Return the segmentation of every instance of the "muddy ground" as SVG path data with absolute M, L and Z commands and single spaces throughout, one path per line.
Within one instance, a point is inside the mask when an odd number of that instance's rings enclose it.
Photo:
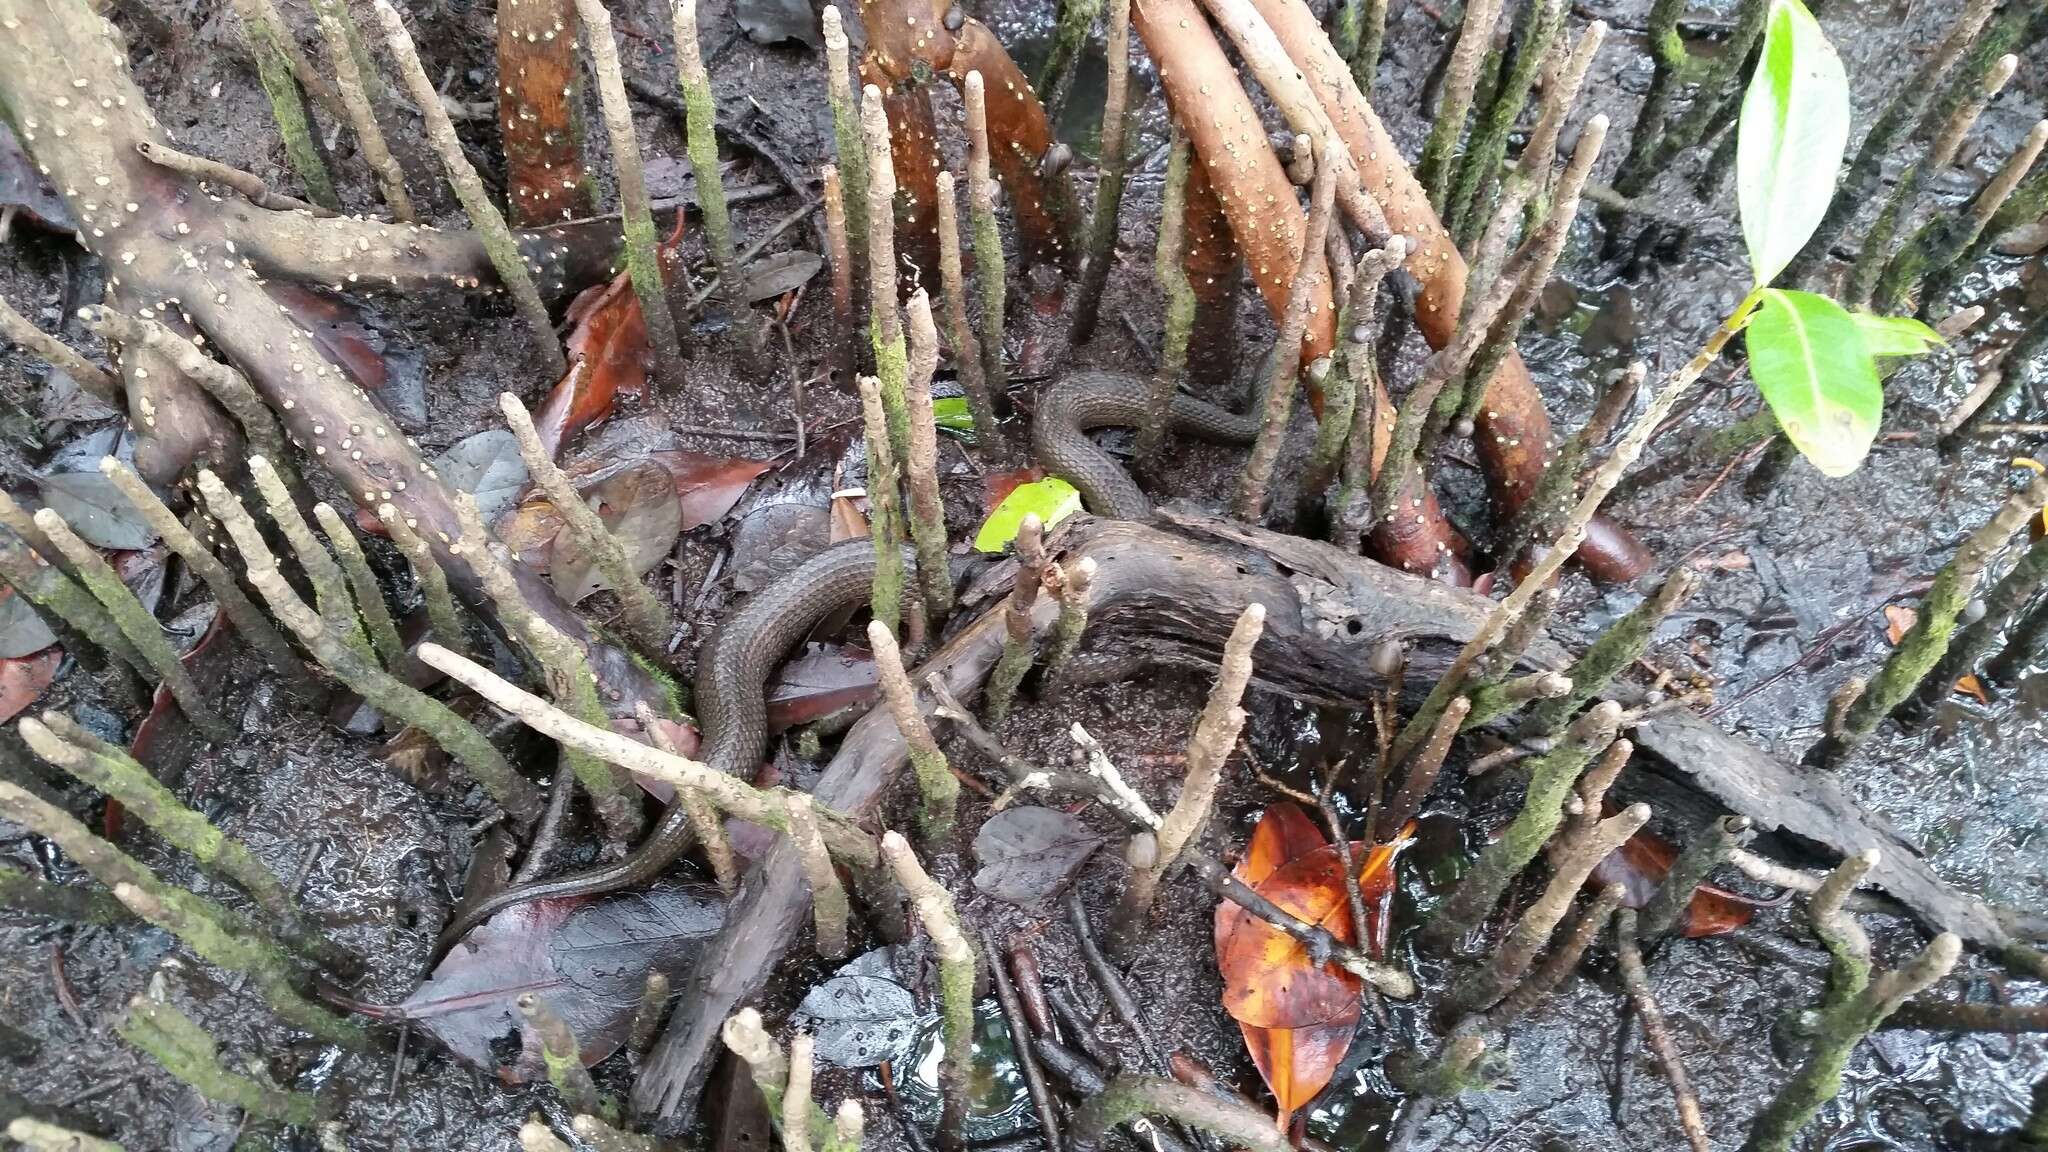
M 1759 500 L 1709 461 L 1613 507 L 1668 562 L 1704 567 L 1704 588 L 1661 632 L 1652 663 L 1714 684 L 1726 724 L 1790 757 L 1816 737 L 1828 692 L 1884 656 L 1883 605 L 1905 601 L 2000 497 L 2009 457 L 2042 451 L 2038 438 L 1976 439 L 1954 458 L 1937 455 L 1926 432 L 1976 381 L 1976 351 L 2020 328 L 2048 294 L 2039 263 L 2004 259 L 1970 278 L 1992 315 L 1969 339 L 1894 378 L 1883 443 L 1853 478 L 1830 482 L 1802 465 Z M 506 1087 L 413 1033 L 377 1057 L 350 1057 L 288 1038 L 251 999 L 153 930 L 68 927 L 0 912 L 0 1016 L 41 1044 L 0 1069 L 1 1096 L 139 1148 L 313 1147 L 313 1134 L 248 1129 L 120 1042 L 108 1026 L 129 996 L 157 989 L 212 1028 L 233 1060 L 258 1062 L 280 1084 L 331 1093 L 350 1149 L 509 1149 L 528 1111 L 559 1112 L 550 1091 Z M 376 958 L 352 999 L 389 1004 L 410 993 L 468 866 L 481 797 L 439 775 L 411 780 L 376 756 L 383 738 L 338 730 L 319 709 L 274 690 L 253 661 L 236 656 L 226 679 L 245 734 L 234 746 L 165 751 L 187 794 L 288 878 L 341 942 Z M 2047 677 L 2035 676 L 1986 707 L 1953 700 L 1922 730 L 1884 736 L 1847 771 L 1850 790 L 1919 843 L 1948 881 L 2004 905 L 2048 907 Z M 1449 1149 L 1672 1148 L 1679 1140 L 1665 1086 L 1631 1031 L 1617 1041 L 1620 1001 L 1607 958 L 1599 956 L 1513 1034 L 1506 1080 L 1441 1108 L 1428 1133 Z M 1651 197 L 1696 221 L 1678 258 L 1627 266 L 1599 262 L 1601 239 L 1588 225 L 1523 349 L 1561 428 L 1581 418 L 1603 373 L 1634 357 L 1674 364 L 1739 295 L 1746 274 L 1731 199 L 1696 209 L 1674 178 Z M 1719 1147 L 1736 1147 L 1750 1116 L 1788 1071 L 1772 1041 L 1778 1019 L 1814 999 L 1823 957 L 1796 907 L 1764 910 L 1738 937 L 1676 943 L 1654 962 L 1652 976 Z M 1857 1053 L 1846 1092 L 1808 1133 L 1807 1148 L 1964 1148 L 2018 1124 L 2048 1055 L 2038 1040 L 1890 1032 Z M 133 0 L 114 7 L 131 34 L 138 78 L 183 146 L 289 184 L 264 104 L 224 3 Z M 549 385 L 508 313 L 471 299 L 369 300 L 366 314 L 418 398 L 410 430 L 432 453 L 489 424 L 497 391 L 536 400 Z M 690 449 L 775 460 L 731 518 L 690 532 L 654 582 L 681 607 L 677 671 L 734 600 L 734 542 L 774 503 L 811 504 L 861 476 L 850 397 L 817 382 L 805 391 L 810 450 L 684 431 Z M 676 427 L 789 432 L 791 379 L 814 379 L 824 358 L 822 285 L 814 285 L 794 317 L 794 364 L 744 316 L 700 323 L 682 391 L 651 404 Z M 1260 1085 L 1218 1000 L 1207 897 L 1184 876 L 1128 975 L 1161 1044 L 1189 1049 L 1252 1094 Z M 707 0 L 704 41 L 727 113 L 753 107 L 762 138 L 802 172 L 829 152 L 820 54 L 798 44 L 759 47 L 740 35 L 727 0 Z M 1026 757 L 1063 757 L 1066 726 L 1079 719 L 1119 758 L 1176 750 L 1207 684 L 1172 672 L 1027 703 L 1006 734 Z M 1162 107 L 1150 90 L 1100 337 L 1071 362 L 1148 369 L 1160 308 L 1148 271 L 1164 157 Z M 1950 4 L 1835 3 L 1824 18 L 1855 83 L 1860 124 L 1936 35 Z M 1418 1024 L 1399 1009 L 1385 1034 L 1368 1024 L 1310 1127 L 1342 1148 L 1374 1148 L 1397 1099 L 1378 1065 Z M 1047 975 L 1098 1005 L 1064 920 L 974 894 L 967 846 L 987 801 L 967 795 L 957 853 L 936 859 L 971 926 L 1035 938 Z M 1396 0 L 1376 103 L 1411 156 L 1424 133 L 1428 80 L 1446 39 L 1431 5 Z M 100 286 L 67 241 L 17 225 L 0 266 L 0 291 L 30 316 L 95 300 Z M 16 483 L 91 425 L 49 418 L 40 364 L 0 355 L 0 463 Z M 456 2 L 415 10 L 430 68 L 458 100 L 489 100 L 493 65 L 490 11 Z M 1646 4 L 1628 0 L 1575 7 L 1616 27 L 1589 80 L 1591 103 L 1625 129 L 1650 73 L 1639 30 Z M 1429 845 L 1406 856 L 1396 924 L 1413 924 L 1431 864 L 1501 816 L 1502 804 L 1449 785 L 1432 798 Z M 1258 699 L 1251 747 L 1272 773 L 1316 771 L 1358 735 L 1324 734 L 1313 711 Z M 1946 179 L 1943 193 L 1965 193 L 2041 113 L 2046 52 L 2035 44 L 1979 134 L 1997 145 L 1966 153 L 1973 180 Z M 629 74 L 669 88 L 664 6 L 632 0 L 615 7 Z M 1718 386 L 1718 369 L 1649 459 L 1754 409 L 1752 388 Z M 1230 491 L 1237 453 L 1190 444 L 1166 477 L 1171 494 L 1215 502 Z M 127 739 L 134 717 L 71 671 L 44 698 L 110 738 Z M 1595 588 L 1572 574 L 1559 629 L 1587 636 L 1640 600 L 1641 588 Z M 1275 794 L 1243 770 L 1232 774 L 1207 846 L 1228 854 Z M 871 1144 L 910 1148 L 871 1073 L 829 1072 L 819 1095 L 866 1100 Z M 1031 67 L 1049 32 L 1047 6 L 1005 0 L 978 11 Z M 941 462 L 956 540 L 981 516 L 982 466 L 949 443 Z M 392 118 L 416 199 L 451 224 L 452 206 L 407 118 Z M 761 1007 L 776 1022 L 832 967 L 797 953 Z M 1955 978 L 1973 997 L 2039 1001 L 2042 991 L 1970 960 Z M 757 1117 L 713 1107 L 703 1143 L 763 1148 Z M 681 158 L 674 116 L 642 101 L 637 122 L 647 155 Z M 1088 149 L 1100 60 L 1085 70 L 1062 131 Z M 998 1078 L 984 1135 L 1030 1128 L 1008 1078 Z M 180 882 L 216 891 L 146 834 L 130 832 L 130 849 Z M 1466 523 L 1484 522 L 1473 472 L 1452 460 L 1443 479 Z M 736 209 L 743 243 L 797 205 L 787 194 Z M 31 839 L 0 829 L 10 863 L 74 877 Z M 354 207 L 373 206 L 366 176 L 345 143 L 333 170 Z M 1086 872 L 1081 890 L 1099 917 L 1115 899 L 1107 853 Z M 727 183 L 774 184 L 773 165 L 737 148 Z M 1257 362 L 1251 351 L 1210 396 L 1240 406 Z M 1891 956 L 1917 939 L 1910 925 L 1877 920 L 1880 953 Z M 1242 320 L 1245 349 L 1263 349 L 1272 328 L 1248 298 Z M 601 1087 L 623 1091 L 633 1062 L 617 1056 L 596 1069 Z M 497 156 L 493 123 L 464 125 L 475 156 Z M 1170 769 L 1132 772 L 1152 797 L 1172 796 Z M 785 741 L 774 758 L 799 783 L 813 770 Z M 822 524 L 805 513 L 790 550 L 822 545 Z M 1135 1066 L 1129 1039 L 1105 1012 L 1100 1031 Z M 37 773 L 9 731 L 9 774 Z M 2030 391 L 2016 419 L 2041 419 L 2041 396 Z M 165 40 L 145 35 L 144 11 L 173 30 Z M 773 247 L 817 246 L 801 227 Z M 941 125 L 957 124 L 957 102 L 941 95 Z M 305 5 L 282 5 L 311 40 Z M 905 1107 L 929 1123 L 912 1084 Z

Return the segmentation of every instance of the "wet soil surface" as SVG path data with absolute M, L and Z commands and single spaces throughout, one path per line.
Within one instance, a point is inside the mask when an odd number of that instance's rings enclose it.
M 1967 285 L 1991 316 L 1957 346 L 1893 377 L 1884 441 L 1854 478 L 1830 482 L 1802 465 L 1757 498 L 1710 460 L 1633 493 L 1613 509 L 1669 562 L 1704 568 L 1704 588 L 1661 630 L 1650 664 L 1715 687 L 1724 723 L 1792 758 L 1817 736 L 1828 693 L 1884 657 L 1884 605 L 1910 602 L 1959 539 L 1986 516 L 2007 484 L 2006 459 L 2040 450 L 2027 438 L 1980 439 L 1942 457 L 1929 432 L 2044 299 L 2040 264 L 2002 260 Z M 0 1018 L 36 1042 L 0 1066 L 0 1108 L 28 1107 L 141 1149 L 312 1148 L 316 1134 L 270 1130 L 202 1098 L 114 1036 L 109 1023 L 136 994 L 163 996 L 211 1028 L 231 1064 L 256 1066 L 282 1086 L 324 1091 L 344 1124 L 328 1146 L 369 1149 L 511 1149 L 529 1111 L 562 1118 L 553 1095 L 462 1064 L 416 1032 L 386 1032 L 378 1054 L 347 1057 L 284 1032 L 243 988 L 152 929 L 68 926 L 0 911 Z M 367 978 L 336 993 L 361 1003 L 396 1003 L 414 989 L 489 815 L 480 794 L 430 765 L 413 772 L 378 756 L 385 737 L 338 730 L 322 707 L 279 693 L 244 653 L 218 654 L 245 736 L 227 748 L 168 740 L 155 767 L 284 877 L 340 943 L 372 959 Z M 691 532 L 653 579 L 678 605 L 677 674 L 735 598 L 825 539 L 824 494 L 862 482 L 854 402 L 817 378 L 825 359 L 824 286 L 813 283 L 792 319 L 793 363 L 756 312 L 700 323 L 680 392 L 622 404 L 621 417 L 656 409 L 693 451 L 774 461 L 730 518 Z M 1957 698 L 1919 730 L 1886 734 L 1843 770 L 1851 791 L 1921 846 L 1948 881 L 2003 905 L 2048 907 L 2048 756 L 2042 755 L 2048 678 L 2034 677 L 1983 706 Z M 1619 1011 L 1618 984 L 1601 951 L 1511 1035 L 1500 1082 L 1441 1107 L 1426 1134 L 1448 1148 L 1673 1147 L 1680 1141 L 1664 1082 Z M 1561 428 L 1582 418 L 1604 373 L 1634 357 L 1675 364 L 1739 296 L 1745 269 L 1729 196 L 1698 209 L 1676 171 L 1649 199 L 1696 221 L 1679 258 L 1640 266 L 1602 265 L 1590 225 L 1522 348 Z M 1676 942 L 1652 959 L 1651 976 L 1719 1147 L 1730 1148 L 1788 1070 L 1777 1025 L 1816 997 L 1825 960 L 1794 906 L 1767 910 L 1736 937 Z M 1893 1032 L 1858 1051 L 1844 1093 L 1807 1135 L 1808 1148 L 1963 1148 L 2017 1125 L 2048 1057 L 2038 1040 Z M 115 8 L 156 111 L 186 147 L 290 186 L 262 98 L 224 3 L 138 0 Z M 418 399 L 409 429 L 431 453 L 491 424 L 498 391 L 535 401 L 548 385 L 506 309 L 472 299 L 365 300 L 367 318 Z M 1220 1010 L 1209 897 L 1185 875 L 1171 883 L 1127 975 L 1161 1046 L 1188 1050 L 1251 1095 L 1262 1094 L 1234 1023 Z M 1072 722 L 1085 724 L 1156 803 L 1173 796 L 1178 768 L 1145 757 L 1178 750 L 1207 685 L 1201 677 L 1168 673 L 1027 700 L 1003 734 L 1026 759 L 1063 760 Z M 710 0 L 700 15 L 722 107 L 749 114 L 792 171 L 807 171 L 830 151 L 820 57 L 799 44 L 758 47 L 741 36 L 726 0 Z M 1148 371 L 1160 313 L 1149 270 L 1166 135 L 1158 100 L 1147 98 L 1100 338 L 1072 362 Z M 988 801 L 967 794 L 957 844 L 930 854 L 970 926 L 1034 942 L 1049 982 L 1099 1006 L 1064 917 L 979 895 L 969 846 Z M 1856 84 L 1861 124 L 1937 35 L 1948 5 L 1835 4 L 1825 20 Z M 1342 1148 L 1377 1147 L 1397 1101 L 1380 1063 L 1424 1028 L 1417 1012 L 1395 1006 L 1385 1029 L 1368 1022 L 1308 1127 Z M 1402 952 L 1438 876 L 1511 809 L 1512 795 L 1460 788 L 1453 770 L 1432 801 L 1424 844 L 1403 858 L 1395 947 Z M 48 394 L 41 364 L 0 354 L 0 463 L 17 483 L 93 423 Z M 1434 65 L 1448 38 L 1430 5 L 1395 3 L 1376 103 L 1411 156 L 1426 131 Z M 1370 738 L 1282 700 L 1257 699 L 1248 748 L 1266 771 L 1299 785 Z M 97 297 L 101 285 L 68 243 L 15 226 L 0 293 L 46 323 Z M 459 2 L 415 11 L 430 69 L 457 101 L 487 101 L 492 91 L 491 13 Z M 821 1069 L 819 1098 L 863 1097 L 872 1145 L 910 1148 L 901 1123 L 929 1124 L 929 1011 L 910 1022 L 928 1044 L 898 1063 L 901 1112 L 889 1107 L 873 1070 Z M 1640 3 L 1625 0 L 1574 9 L 1616 27 L 1588 82 L 1591 104 L 1625 127 L 1648 80 Z M 1975 186 L 2042 110 L 2038 44 L 1965 161 L 1972 178 L 1940 185 L 1956 196 Z M 1715 370 L 1649 461 L 1753 410 L 1754 390 Z M 663 6 L 631 0 L 616 9 L 629 76 L 671 87 Z M 70 665 L 41 705 L 67 709 L 109 739 L 129 738 L 133 712 Z M 1162 493 L 1218 502 L 1231 490 L 1238 454 L 1194 443 L 1175 453 Z M 1031 1121 L 992 1025 L 978 1136 L 1031 1135 Z M 1228 857 L 1275 794 L 1246 767 L 1232 772 L 1204 845 Z M 1636 604 L 1643 588 L 1596 588 L 1571 575 L 1558 629 L 1584 638 Z M 949 443 L 940 463 L 956 540 L 982 516 L 983 465 Z M 1031 67 L 1049 37 L 1049 6 L 1004 1 L 980 13 Z M 424 210 L 458 224 L 409 115 L 386 119 Z M 713 1084 L 704 1144 L 764 1148 L 762 1121 Z M 803 942 L 760 1007 L 776 1023 L 836 967 L 812 958 Z M 124 845 L 171 880 L 236 901 L 131 821 Z M 1950 982 L 1973 998 L 2037 1002 L 2042 991 L 1971 959 Z M 1091 154 L 1100 61 L 1084 67 L 1062 131 Z M 682 157 L 676 117 L 642 101 L 636 122 L 649 157 Z M 80 880 L 36 840 L 0 827 L 8 865 Z M 808 450 L 703 431 L 791 432 L 791 380 L 804 381 Z M 1100 921 L 1120 888 L 1111 849 L 1088 866 L 1079 889 Z M 1462 523 L 1484 524 L 1475 478 L 1453 455 L 1441 477 Z M 1202 386 L 1211 398 L 1241 407 L 1257 367 L 1251 352 Z M 799 203 L 784 194 L 736 209 L 742 244 Z M 353 208 L 375 206 L 359 162 L 341 141 L 335 171 Z M 736 147 L 727 184 L 775 184 L 774 163 Z M 1872 918 L 1881 958 L 1916 946 L 1912 925 Z M 1130 1069 L 1144 1066 L 1130 1038 L 1104 1009 L 1094 1025 Z M 617 1055 L 595 1069 L 601 1089 L 623 1094 L 636 1059 Z M 830 753 L 805 763 L 786 740 L 770 755 L 800 785 Z M 1248 299 L 1241 321 L 1247 351 L 1267 345 L 1272 327 Z M 9 776 L 42 776 L 10 731 L 1 743 Z M 914 948 L 895 957 L 895 973 L 931 1003 Z M 464 122 L 474 156 L 496 157 L 493 122 Z M 42 780 L 89 819 L 100 811 L 88 794 Z M 800 226 L 769 249 L 818 247 Z M 957 124 L 957 101 L 939 88 L 941 126 Z M 311 43 L 306 6 L 284 3 Z M 741 546 L 750 531 L 789 547 Z M 1650 796 L 1672 813 L 1696 799 Z M 959 134 L 941 132 L 957 169 Z

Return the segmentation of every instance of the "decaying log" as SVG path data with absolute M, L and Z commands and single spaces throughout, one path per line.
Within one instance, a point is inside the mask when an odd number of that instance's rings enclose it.
M 1201 513 L 1166 509 L 1163 526 L 1074 516 L 1057 542 L 1070 561 L 1089 557 L 1098 565 L 1090 590 L 1091 642 L 1155 663 L 1207 667 L 1215 665 L 1234 621 L 1251 602 L 1267 606 L 1266 627 L 1254 651 L 1253 685 L 1304 701 L 1346 708 L 1362 708 L 1386 686 L 1373 667 L 1373 652 L 1390 639 L 1408 646 L 1408 684 L 1431 683 L 1479 627 L 1491 604 L 1470 592 L 1394 570 L 1318 541 L 1275 533 Z M 1672 772 L 1753 822 L 1844 855 L 1875 847 L 1881 856 L 1869 876 L 1930 925 L 1988 946 L 2013 940 L 2020 931 L 2004 913 L 1946 885 L 1882 819 L 1856 805 L 1830 777 L 1803 772 L 1687 713 L 1666 713 L 1639 725 L 1631 735 L 1640 751 L 1662 759 Z M 700 960 L 673 1019 L 634 1092 L 635 1109 L 657 1115 L 658 1130 L 675 1134 L 687 1129 L 722 1021 L 763 985 L 806 919 L 801 866 L 792 848 L 780 842 L 748 876 L 719 936 Z M 885 711 L 877 710 L 853 727 L 817 787 L 818 800 L 858 818 L 870 812 L 907 756 L 906 744 Z M 1003 612 L 997 607 L 961 632 L 913 675 L 939 674 L 953 694 L 969 702 L 1001 653 Z M 1539 639 L 1524 658 L 1532 669 L 1563 669 L 1572 657 L 1561 645 Z M 1057 614 L 1051 598 L 1041 598 L 1032 619 L 1041 634 Z

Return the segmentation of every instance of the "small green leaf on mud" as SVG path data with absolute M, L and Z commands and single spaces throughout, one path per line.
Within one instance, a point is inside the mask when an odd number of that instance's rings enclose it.
M 1751 370 L 1761 393 L 1790 439 L 1824 474 L 1836 478 L 1853 472 L 1867 455 L 1880 423 L 1883 389 L 1855 318 L 1834 301 L 1818 294 L 1773 289 L 1765 292 L 1747 330 Z
M 1048 529 L 1071 514 L 1081 510 L 1080 495 L 1072 485 L 1054 476 L 1016 487 L 996 506 L 978 532 L 973 546 L 981 552 L 1002 552 L 1015 537 L 1025 515 L 1036 514 Z
M 1874 357 L 1898 357 L 1920 355 L 1945 342 L 1939 333 L 1920 320 L 1910 317 L 1892 317 L 1852 312 L 1852 318 L 1860 331 L 1867 352 Z
M 932 404 L 935 424 L 939 430 L 956 434 L 971 439 L 973 432 L 973 420 L 964 396 L 935 398 Z
M 1737 179 L 1741 221 L 1757 287 L 1768 285 L 1807 243 L 1832 199 L 1847 140 L 1850 114 L 1849 90 L 1841 60 L 1815 20 L 1799 0 L 1773 0 L 1762 53 L 1744 97 L 1738 130 Z

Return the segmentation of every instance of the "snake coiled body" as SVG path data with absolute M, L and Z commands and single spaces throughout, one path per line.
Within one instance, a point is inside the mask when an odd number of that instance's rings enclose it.
M 1097 427 L 1137 425 L 1144 419 L 1149 405 L 1150 383 L 1140 377 L 1106 371 L 1086 370 L 1071 373 L 1041 391 L 1033 421 L 1033 445 L 1036 458 L 1049 472 L 1073 484 L 1088 509 L 1098 515 L 1118 519 L 1147 519 L 1154 504 L 1137 485 L 1123 466 L 1090 439 L 1086 432 Z M 1175 395 L 1168 410 L 1171 430 L 1222 443 L 1251 443 L 1257 435 L 1257 421 L 1185 395 Z
M 876 563 L 873 542 L 862 538 L 831 546 L 760 591 L 720 626 L 701 657 L 694 691 L 698 722 L 704 735 L 701 757 L 711 769 L 750 779 L 764 751 L 767 733 L 765 683 L 786 655 L 825 618 L 869 599 Z M 442 933 L 445 946 L 505 908 L 536 899 L 593 895 L 653 881 L 694 843 L 694 833 L 680 803 L 671 803 L 650 835 L 627 858 L 598 868 L 510 887 L 476 904 Z M 906 551 L 906 568 L 915 559 Z

